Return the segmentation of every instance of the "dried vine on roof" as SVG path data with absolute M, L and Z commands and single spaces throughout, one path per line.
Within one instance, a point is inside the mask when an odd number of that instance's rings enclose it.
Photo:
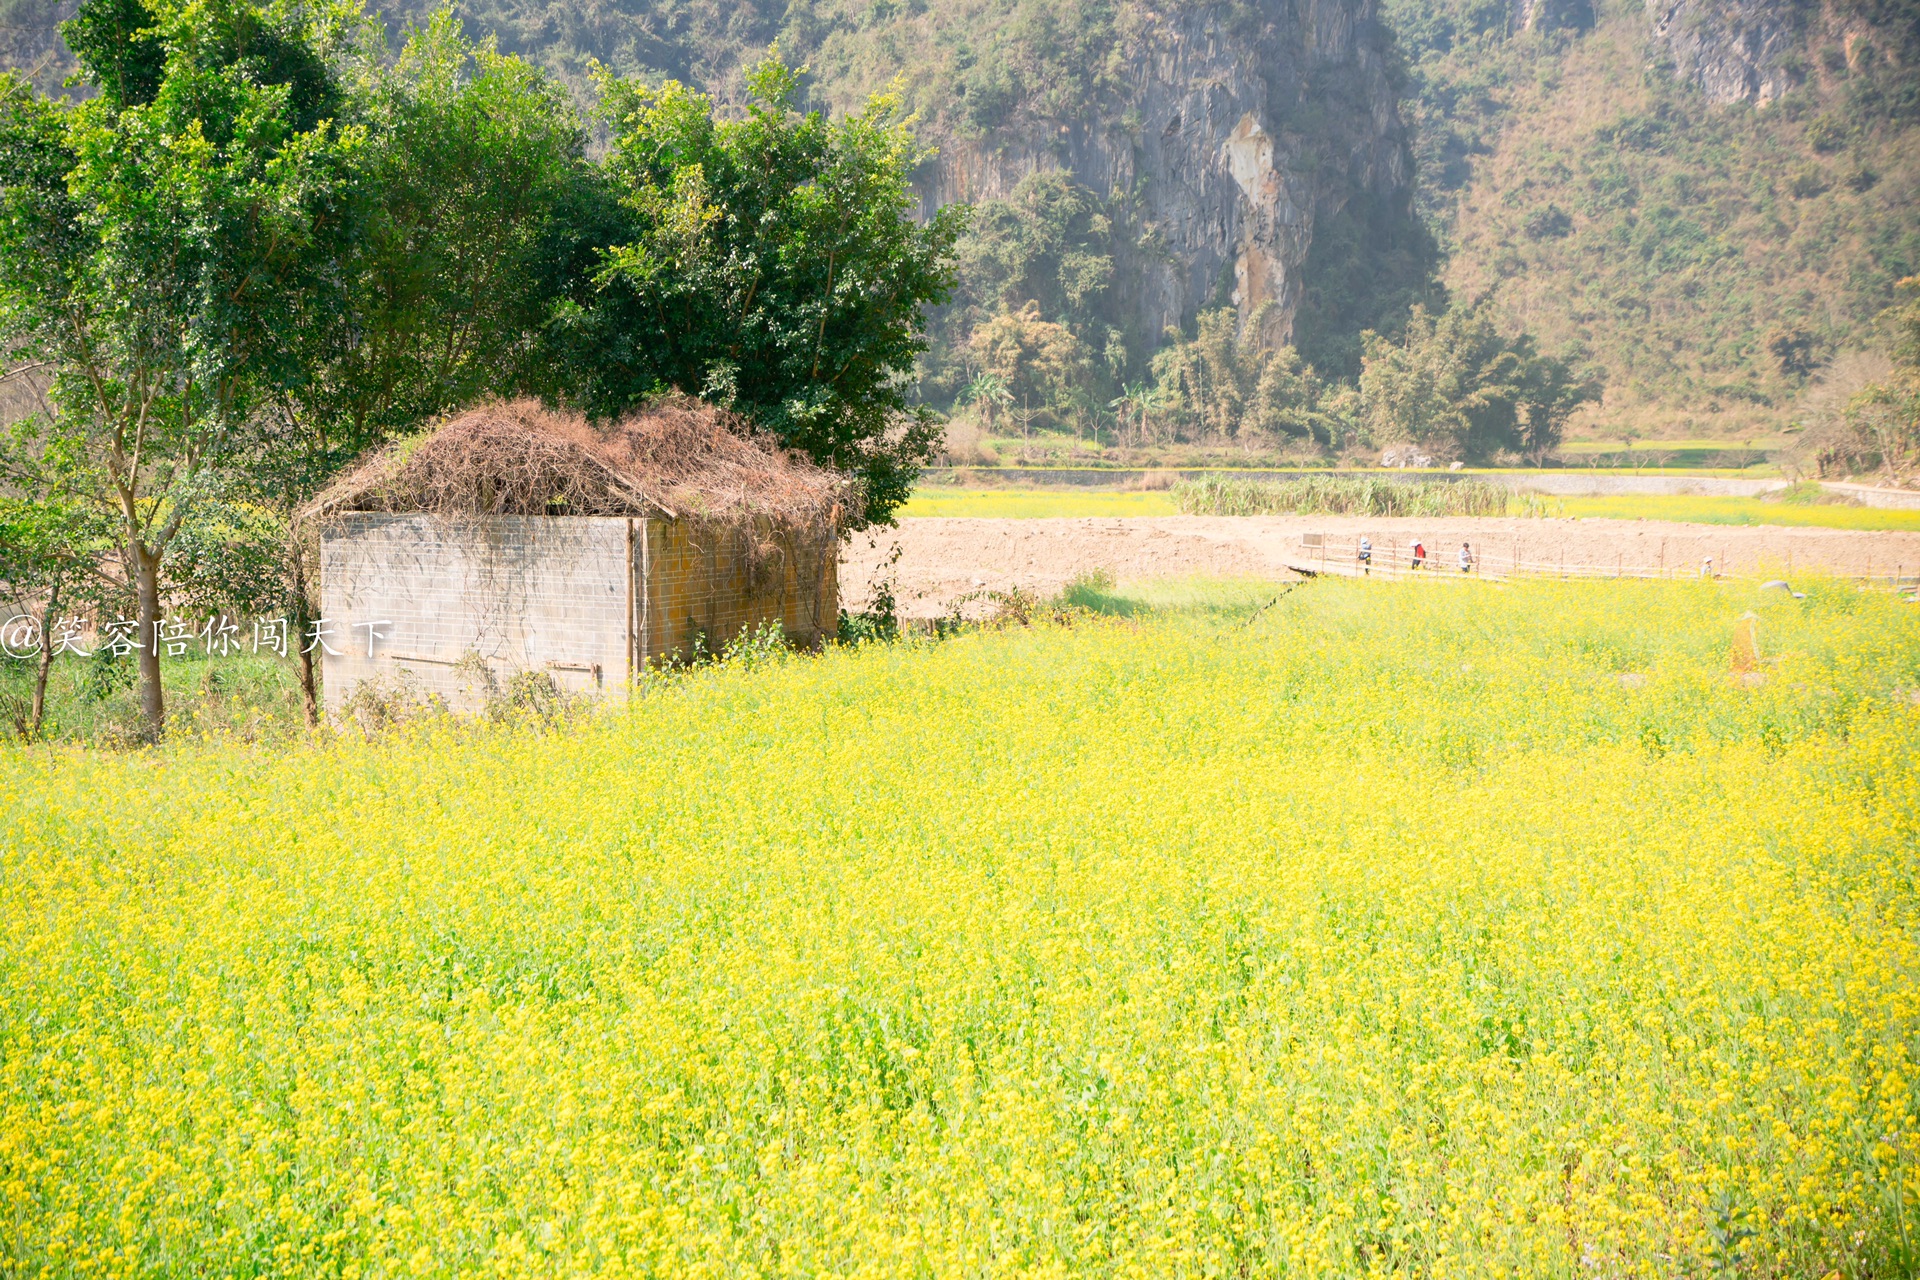
M 660 400 L 607 427 L 596 427 L 581 416 L 555 412 L 531 400 L 488 403 L 464 412 L 428 434 L 387 447 L 357 465 L 317 498 L 306 514 L 319 517 L 350 512 L 426 512 L 451 515 L 662 515 L 708 521 L 767 519 L 787 527 L 836 526 L 851 494 L 849 480 L 761 437 L 743 419 L 697 400 L 676 396 Z

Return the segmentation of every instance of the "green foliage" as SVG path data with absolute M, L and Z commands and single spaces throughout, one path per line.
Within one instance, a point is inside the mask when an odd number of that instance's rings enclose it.
M 561 89 L 533 65 L 465 39 L 444 10 L 408 36 L 396 61 L 370 59 L 360 67 L 354 109 L 364 131 L 354 170 L 354 234 L 336 258 L 337 288 L 314 300 L 294 332 L 296 372 L 275 389 L 280 428 L 247 467 L 253 488 L 288 510 L 355 456 L 438 414 L 488 394 L 507 394 L 537 380 L 533 351 L 551 299 L 584 264 L 577 239 L 588 231 L 576 218 L 585 182 L 585 127 Z
M 955 359 L 974 344 L 983 326 L 1034 307 L 1035 316 L 1066 330 L 1080 350 L 1084 366 L 1073 379 L 1095 399 L 1108 398 L 1134 360 L 1139 341 L 1126 331 L 1125 309 L 1116 303 L 1116 280 L 1122 221 L 1096 196 L 1059 171 L 1041 171 L 1024 178 L 1007 199 L 975 204 L 967 229 L 956 244 L 957 283 L 953 302 L 935 320 L 936 347 L 927 361 L 929 391 L 950 393 L 961 370 L 981 367 L 979 360 Z
M 300 740 L 306 729 L 296 663 L 271 654 L 207 658 L 194 647 L 184 658 L 167 660 L 162 666 L 171 742 L 213 739 L 228 749 L 247 742 L 286 745 Z M 136 689 L 136 663 L 99 647 L 87 658 L 64 656 L 52 661 L 43 699 L 44 717 L 37 736 L 42 741 L 105 748 L 129 748 L 143 742 L 142 712 Z M 30 701 L 37 676 L 26 664 L 0 663 L 0 708 L 12 698 Z
M 1607 413 L 1645 418 L 1651 407 L 1697 419 L 1778 419 L 1821 363 L 1872 340 L 1871 318 L 1891 301 L 1893 281 L 1920 270 L 1913 129 L 1920 125 L 1920 22 L 1915 0 L 1843 0 L 1791 58 L 1806 83 L 1765 110 L 1712 107 L 1662 69 L 1635 0 L 1536 4 L 1523 32 L 1505 0 L 1385 0 L 1380 20 L 1396 33 L 1416 143 L 1419 219 L 1364 195 L 1316 213 L 1293 340 L 1303 362 L 1334 381 L 1357 378 L 1367 329 L 1397 339 L 1411 306 L 1444 307 L 1431 275 L 1449 256 L 1448 284 L 1465 296 L 1493 290 L 1500 329 L 1598 360 L 1613 391 Z M 1168 11 L 1131 0 L 662 0 L 461 0 L 456 17 L 586 94 L 596 61 L 638 83 L 693 83 L 732 109 L 749 98 L 751 70 L 772 42 L 812 70 L 794 86 L 795 103 L 851 111 L 894 83 L 928 139 L 1046 156 L 1077 130 L 1127 123 L 1136 88 L 1129 70 Z M 1131 332 L 1124 300 L 1145 260 L 1122 194 L 1086 191 L 1043 171 L 1003 201 L 988 202 L 962 242 L 955 304 L 932 322 L 920 392 L 943 404 L 973 381 L 970 334 L 995 316 L 1038 302 L 1041 320 L 1068 328 L 1088 355 L 1077 394 L 1056 416 L 1082 415 L 1140 379 L 1162 335 Z M 72 30 L 109 94 L 143 95 L 158 73 L 161 43 L 127 38 L 150 24 L 140 0 L 91 0 Z M 562 273 L 594 265 L 593 249 L 617 243 L 618 208 L 575 191 L 565 222 L 610 233 L 550 240 L 528 267 Z M 326 87 L 266 25 L 246 38 L 252 61 L 309 98 Z M 6 0 L 20 62 L 47 44 L 56 0 Z M 1346 105 L 1337 84 L 1313 86 L 1312 111 L 1293 121 L 1308 157 Z M 458 194 L 465 133 L 448 127 L 420 175 Z M 539 203 L 553 188 L 481 165 L 502 205 Z M 381 9 L 392 28 L 431 18 L 436 0 L 394 0 Z M 1260 20 L 1259 5 L 1214 5 L 1225 40 Z M 493 226 L 481 201 L 443 221 L 478 236 Z M 522 349 L 470 368 L 516 369 Z M 498 296 L 503 309 L 525 299 L 511 287 Z M 401 363 L 407 343 L 378 348 Z M 509 220 L 517 236 L 540 220 Z
M 1441 457 L 1481 460 L 1502 452 L 1524 453 L 1539 463 L 1559 442 L 1567 419 L 1578 406 L 1600 397 L 1597 383 L 1576 373 L 1564 360 L 1537 355 L 1528 336 L 1508 340 L 1495 325 L 1490 299 L 1484 297 L 1434 315 L 1416 306 L 1399 343 L 1369 333 L 1360 385 L 1360 414 L 1364 432 L 1375 444 L 1411 440 Z
M 1889 335 L 1893 361 L 1890 376 L 1861 390 L 1846 405 L 1843 433 L 1828 446 L 1857 465 L 1877 466 L 1891 484 L 1903 484 L 1920 471 L 1920 276 L 1902 282 L 1905 304 L 1890 309 L 1881 319 Z
M 1476 517 L 1505 516 L 1516 504 L 1516 495 L 1505 484 L 1476 480 L 1421 482 L 1368 477 L 1311 476 L 1281 481 L 1261 481 L 1227 477 L 1205 477 L 1179 482 L 1171 492 L 1182 514 L 1251 516 L 1293 514 L 1360 515 L 1382 517 Z
M 1450 229 L 1454 195 L 1472 180 L 1474 158 L 1489 151 L 1501 128 L 1505 94 L 1515 57 L 1508 44 L 1510 13 L 1506 0 L 1383 0 L 1380 19 L 1393 31 L 1408 74 L 1410 97 L 1402 109 L 1414 132 L 1418 189 L 1417 206 L 1424 218 L 1443 233 Z
M 744 101 L 752 69 L 775 42 L 788 57 L 812 67 L 813 79 L 801 89 L 817 104 L 850 111 L 899 80 L 908 107 L 936 136 L 1035 141 L 1057 135 L 1060 124 L 1082 125 L 1092 116 L 1116 116 L 1133 89 L 1123 56 L 1159 11 L 1137 0 L 958 0 L 937 6 L 922 0 L 576 0 L 463 0 L 454 11 L 473 30 L 498 33 L 503 48 L 526 55 L 580 90 L 592 83 L 596 62 L 620 77 L 658 84 L 671 79 L 698 86 L 729 102 Z M 423 19 L 436 0 L 398 0 L 380 7 L 392 23 Z M 1256 4 L 1230 0 L 1216 6 L 1232 32 L 1258 18 Z
M 78 107 L 55 106 L 14 75 L 0 78 L 0 339 L 12 357 L 50 368 L 54 414 L 38 419 L 8 456 L 8 471 L 32 493 L 73 493 L 118 522 L 117 538 L 143 626 L 159 617 L 161 565 L 176 533 L 260 420 L 256 411 L 298 371 L 293 334 L 304 314 L 334 287 L 333 265 L 353 228 L 351 171 L 364 135 L 332 118 L 344 97 L 329 62 L 350 24 L 348 12 L 231 0 L 127 7 L 125 0 L 95 0 L 67 30 L 71 43 L 102 91 Z M 159 733 L 165 711 L 156 662 L 142 662 L 148 731 Z
M 242 617 L 287 614 L 293 607 L 287 573 L 287 522 L 282 514 L 268 507 L 212 498 L 197 502 L 177 535 L 168 567 L 169 598 L 176 612 L 200 616 Z
M 49 683 L 55 650 L 64 645 L 60 629 L 63 620 L 77 614 L 102 613 L 107 602 L 119 596 L 118 586 L 99 572 L 99 563 L 110 542 L 112 524 L 96 511 L 56 494 L 26 499 L 0 496 L 0 617 L 27 616 L 36 635 L 40 656 L 31 661 L 30 692 L 23 696 L 0 689 L 0 706 L 22 740 L 44 737 Z M 0 669 L 24 669 L 29 663 L 10 654 L 0 660 Z
M 93 580 L 98 558 L 110 543 L 111 527 L 97 512 L 82 504 L 48 497 L 20 498 L 0 495 L 0 580 L 12 604 L 53 590 L 70 589 Z
M 1295 343 L 1301 358 L 1325 376 L 1350 382 L 1360 374 L 1365 332 L 1399 333 L 1414 305 L 1437 307 L 1445 305 L 1445 292 L 1435 278 L 1442 263 L 1438 246 L 1424 221 L 1403 205 L 1364 192 L 1354 195 L 1340 210 L 1317 217 L 1302 274 L 1303 288 L 1295 319 Z
M 925 346 L 925 307 L 945 301 L 952 287 L 951 250 L 963 223 L 961 210 L 946 210 L 921 226 L 906 216 L 915 204 L 908 182 L 921 154 L 897 97 L 877 96 L 861 112 L 836 122 L 797 109 L 800 82 L 777 55 L 760 64 L 749 79 L 750 105 L 743 120 L 718 119 L 708 98 L 674 82 L 657 89 L 633 80 L 603 79 L 603 109 L 613 135 L 606 170 L 614 235 L 590 287 L 577 287 L 554 328 L 554 346 L 566 368 L 564 390 L 598 416 L 618 414 L 670 388 L 703 395 L 744 412 L 790 447 L 862 477 L 867 495 L 861 522 L 883 520 L 904 498 L 937 433 L 930 414 L 909 408 L 906 381 Z
M 141 0 L 96 0 L 81 6 L 73 18 L 63 25 L 61 35 L 76 57 L 83 75 L 110 101 L 123 105 L 149 103 L 156 93 L 166 70 L 166 49 L 159 41 L 142 37 L 155 26 L 154 15 Z
M 1042 424 L 1051 425 L 1076 418 L 1084 405 L 1083 391 L 1091 379 L 1093 361 L 1083 343 L 1067 326 L 1042 319 L 1040 304 L 1031 301 L 1021 308 L 994 316 L 972 330 L 968 351 L 981 372 L 969 387 L 970 398 L 982 404 L 988 414 L 997 403 L 1026 430 L 1031 428 L 1033 411 L 1040 410 Z
M 1334 444 L 1341 432 L 1345 407 L 1293 349 L 1263 350 L 1251 335 L 1260 330 L 1257 316 L 1239 333 L 1238 316 L 1231 308 L 1201 313 L 1195 338 L 1177 340 L 1153 357 L 1156 396 L 1145 419 L 1188 439 L 1213 439 L 1267 447 L 1297 441 L 1326 445 Z

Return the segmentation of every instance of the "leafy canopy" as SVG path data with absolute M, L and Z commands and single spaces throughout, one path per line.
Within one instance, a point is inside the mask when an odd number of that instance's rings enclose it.
M 100 93 L 78 106 L 49 102 L 18 76 L 0 77 L 0 343 L 11 360 L 50 374 L 52 413 L 32 419 L 0 458 L 13 482 L 29 493 L 66 493 L 110 519 L 143 629 L 157 624 L 162 606 L 161 568 L 176 534 L 259 424 L 256 411 L 273 389 L 299 378 L 295 330 L 335 286 L 335 265 L 355 228 L 353 172 L 365 130 L 335 122 L 345 98 L 329 60 L 352 24 L 351 10 L 237 0 L 159 0 L 150 8 L 125 0 L 94 0 L 68 28 L 69 43 Z M 142 649 L 142 698 L 148 733 L 158 735 L 164 720 L 157 658 Z
M 585 179 L 585 126 L 559 86 L 533 65 L 467 39 L 451 12 L 443 10 L 409 33 L 397 59 L 369 58 L 355 87 L 354 109 L 366 132 L 354 174 L 358 227 L 337 258 L 338 290 L 320 299 L 293 333 L 298 368 L 275 402 L 280 427 L 269 450 L 249 463 L 256 488 L 282 503 L 308 495 L 354 456 L 447 410 L 490 394 L 512 395 L 531 380 L 537 335 L 574 262 L 572 212 Z
M 552 329 L 567 394 L 597 416 L 613 416 L 671 388 L 729 404 L 813 459 L 857 473 L 865 483 L 866 503 L 855 522 L 883 520 L 904 500 L 935 435 L 931 416 L 907 401 L 915 359 L 926 347 L 924 308 L 945 301 L 953 286 L 952 251 L 964 215 L 949 209 L 918 225 L 909 180 L 922 155 L 896 95 L 878 95 L 860 112 L 837 122 L 796 110 L 800 79 L 775 52 L 748 76 L 749 104 L 742 120 L 719 120 L 708 98 L 672 81 L 661 87 L 606 76 L 600 81 L 613 144 L 604 169 L 606 246 L 593 276 L 576 287 Z
M 1537 354 L 1530 337 L 1505 338 L 1495 324 L 1490 297 L 1482 297 L 1435 314 L 1415 306 L 1400 343 L 1368 333 L 1360 389 L 1362 427 L 1375 442 L 1412 441 L 1451 457 L 1480 461 L 1503 451 L 1525 452 L 1538 463 L 1557 443 L 1572 411 L 1599 397 L 1599 385 L 1560 359 Z

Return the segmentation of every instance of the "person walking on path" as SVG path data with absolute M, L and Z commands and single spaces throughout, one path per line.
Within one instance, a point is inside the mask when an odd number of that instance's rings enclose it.
M 1459 562 L 1460 570 L 1463 574 L 1473 572 L 1475 560 L 1468 543 L 1463 541 L 1459 554 Z
M 1372 556 L 1372 545 L 1369 539 L 1363 535 L 1359 542 L 1357 558 L 1364 575 L 1370 576 L 1370 567 Z
M 1413 542 L 1411 553 L 1411 569 L 1418 570 L 1423 568 L 1427 557 L 1427 553 L 1422 542 L 1417 539 Z

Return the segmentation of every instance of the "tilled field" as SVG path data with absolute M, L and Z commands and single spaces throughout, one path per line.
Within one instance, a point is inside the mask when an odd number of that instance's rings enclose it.
M 1734 527 L 1641 521 L 1518 518 L 1421 520 L 1350 517 L 1159 517 L 1048 519 L 915 519 L 855 537 L 842 555 L 842 600 L 860 608 L 897 546 L 900 558 L 891 566 L 902 613 L 931 618 L 970 595 L 1016 588 L 1035 594 L 1053 593 L 1080 574 L 1102 570 L 1119 579 L 1201 576 L 1295 577 L 1285 564 L 1307 533 L 1346 543 L 1363 534 L 1373 540 L 1382 561 L 1421 538 L 1439 567 L 1450 567 L 1462 541 L 1470 541 L 1484 569 L 1502 573 L 1516 560 L 1535 566 L 1697 573 L 1708 556 L 1722 574 L 1787 574 L 1802 572 L 1866 575 L 1920 574 L 1920 534 L 1777 527 Z

